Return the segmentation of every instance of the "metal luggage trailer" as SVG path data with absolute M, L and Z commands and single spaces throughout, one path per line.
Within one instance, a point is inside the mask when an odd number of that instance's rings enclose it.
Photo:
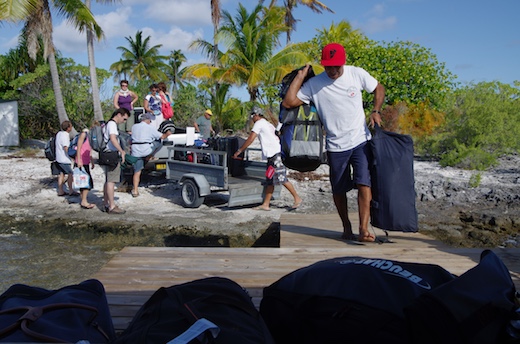
M 190 208 L 198 208 L 203 202 L 205 198 L 213 192 L 229 191 L 228 207 L 235 207 L 263 202 L 265 192 L 265 185 L 263 185 L 265 178 L 266 162 L 244 160 L 244 175 L 237 177 L 230 176 L 227 152 L 187 147 L 170 146 L 168 150 L 168 157 L 166 161 L 166 178 L 177 182 L 182 186 L 181 193 L 184 206 Z M 279 199 L 281 187 L 276 185 L 273 195 L 273 199 Z M 214 163 L 200 163 L 201 157 L 209 157 Z M 190 153 L 193 161 L 187 161 L 180 158 L 185 156 Z

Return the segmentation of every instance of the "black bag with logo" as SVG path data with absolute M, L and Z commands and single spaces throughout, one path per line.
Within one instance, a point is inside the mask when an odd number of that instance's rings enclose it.
M 407 326 L 403 307 L 411 304 L 416 297 L 445 283 L 453 280 L 454 276 L 444 269 L 436 265 L 398 262 L 385 259 L 373 259 L 357 257 L 344 257 L 322 261 L 290 273 L 264 289 L 260 312 L 277 343 L 400 343 L 408 343 Z
M 103 285 L 97 280 L 88 280 L 79 284 L 67 286 L 57 290 L 48 290 L 41 288 L 18 284 L 12 286 L 0 296 L 0 342 L 50 342 L 54 343 L 67 342 L 75 343 L 81 340 L 87 340 L 93 343 L 110 343 L 116 338 Z
M 218 327 L 215 332 L 209 330 L 198 333 L 198 341 L 178 341 L 184 343 L 258 344 L 256 343 L 270 344 L 274 342 L 265 324 L 246 291 L 236 283 L 226 278 L 212 277 L 165 288 L 158 289 L 136 314 L 129 326 L 116 341 L 117 344 L 128 343 L 150 344 L 155 343 L 166 343 L 173 339 L 178 337 L 190 328 L 195 331 L 193 325 L 202 321 L 210 322 Z

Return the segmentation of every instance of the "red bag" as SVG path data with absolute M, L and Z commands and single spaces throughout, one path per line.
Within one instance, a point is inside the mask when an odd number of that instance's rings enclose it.
M 169 119 L 173 117 L 173 110 L 171 106 L 171 104 L 162 94 L 161 96 L 161 103 L 162 103 L 161 107 L 161 111 L 164 119 Z

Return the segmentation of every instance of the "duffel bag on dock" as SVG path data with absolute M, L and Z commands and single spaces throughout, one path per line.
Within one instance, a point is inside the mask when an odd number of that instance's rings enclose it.
M 111 343 L 115 338 L 115 333 L 103 285 L 97 280 L 91 279 L 76 285 L 67 286 L 57 290 L 51 290 L 19 284 L 15 284 L 0 296 L 0 342 L 35 342 L 74 343 L 84 340 L 94 343 Z
M 260 311 L 276 343 L 314 344 L 319 343 L 408 343 L 407 325 L 403 307 L 410 304 L 419 295 L 454 279 L 453 275 L 438 265 L 399 262 L 385 259 L 377 259 L 357 257 L 341 257 L 318 262 L 290 273 L 264 289 Z
M 191 343 L 242 344 L 270 344 L 274 343 L 266 325 L 255 307 L 246 291 L 236 283 L 226 278 L 211 277 L 165 288 L 159 288 L 138 311 L 128 327 L 116 341 L 117 344 L 129 343 L 152 344 L 159 344 L 170 343 L 174 344 Z M 189 333 L 196 333 L 192 337 Z

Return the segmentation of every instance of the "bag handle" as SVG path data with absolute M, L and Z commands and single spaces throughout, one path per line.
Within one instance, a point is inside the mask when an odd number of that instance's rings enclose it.
M 168 344 L 187 344 L 196 338 L 201 342 L 204 343 L 203 338 L 200 338 L 202 335 L 209 332 L 213 339 L 217 337 L 220 332 L 220 328 L 216 325 L 210 321 L 202 317 L 193 324 L 183 333 L 167 343 Z
M 48 305 L 36 307 L 27 306 L 11 308 L 9 309 L 0 311 L 0 315 L 20 312 L 25 310 L 25 313 L 14 323 L 5 328 L 0 330 L 0 337 L 3 337 L 19 328 L 23 333 L 32 338 L 47 342 L 64 343 L 68 343 L 68 341 L 64 341 L 60 339 L 49 336 L 32 331 L 29 327 L 30 324 L 38 320 L 45 312 L 68 308 L 74 308 L 83 309 L 92 312 L 93 314 L 88 321 L 88 323 L 93 325 L 107 340 L 111 340 L 107 333 L 92 321 L 98 316 L 98 311 L 95 307 L 74 303 L 56 303 Z

